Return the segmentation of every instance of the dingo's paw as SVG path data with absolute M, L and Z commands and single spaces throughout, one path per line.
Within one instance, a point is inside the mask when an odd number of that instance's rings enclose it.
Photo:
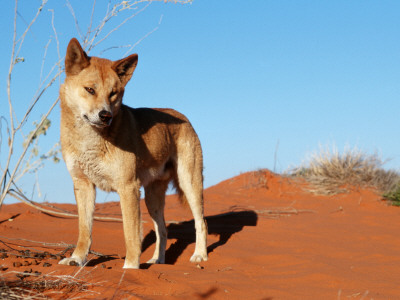
M 153 259 L 148 260 L 147 263 L 148 264 L 164 264 L 165 262 L 165 260 L 152 258 Z
M 65 265 L 76 266 L 82 266 L 84 265 L 84 261 L 81 259 L 77 257 L 72 257 L 68 258 L 65 258 L 60 261 L 59 260 L 59 264 Z
M 126 269 L 139 269 L 139 263 L 132 263 L 125 260 L 125 262 L 123 268 Z
M 194 263 L 199 263 L 203 261 L 207 261 L 208 259 L 207 254 L 202 254 L 204 255 L 196 254 L 197 253 L 193 254 L 191 258 L 190 259 L 191 262 Z

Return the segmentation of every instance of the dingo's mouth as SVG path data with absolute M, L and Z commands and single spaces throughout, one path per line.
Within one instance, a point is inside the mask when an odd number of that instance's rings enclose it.
M 89 123 L 89 124 L 98 128 L 104 128 L 110 126 L 111 124 L 112 119 L 109 120 L 105 122 L 101 121 L 102 120 L 94 121 L 90 120 L 88 116 L 87 115 L 83 115 L 84 120 Z

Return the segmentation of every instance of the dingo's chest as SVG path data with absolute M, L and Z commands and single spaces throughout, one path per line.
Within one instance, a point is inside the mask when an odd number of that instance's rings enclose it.
M 78 161 L 79 161 L 79 165 L 85 175 L 99 188 L 108 192 L 114 190 L 113 185 L 113 174 L 115 171 L 113 165 L 109 162 L 105 153 L 102 153 L 97 150 L 92 150 L 88 149 L 88 150 L 80 154 Z
M 111 191 L 115 191 L 114 185 L 115 173 L 118 172 L 117 168 L 113 163 L 110 155 L 105 148 L 100 146 L 97 144 L 88 144 L 80 142 L 79 145 L 79 149 L 75 149 L 76 151 L 65 153 L 65 161 L 68 169 L 72 177 L 78 177 L 83 174 L 94 184 L 101 189 L 108 192 Z

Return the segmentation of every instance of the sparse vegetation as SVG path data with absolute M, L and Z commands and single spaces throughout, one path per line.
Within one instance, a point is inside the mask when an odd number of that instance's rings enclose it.
M 0 266 L 1 275 L 0 276 L 0 299 L 70 299 L 74 297 L 80 299 L 84 299 L 95 294 L 92 288 L 100 284 L 84 280 L 88 273 L 81 272 L 83 268 L 79 268 L 71 275 L 60 275 L 50 272 L 43 273 L 43 268 L 49 268 L 61 259 L 66 257 L 63 255 L 72 248 L 68 245 L 64 250 L 57 253 L 46 251 L 37 250 L 32 247 L 23 247 L 20 251 L 21 246 L 13 244 L 18 240 L 25 242 L 42 244 L 46 247 L 54 246 L 59 247 L 59 245 L 40 242 L 31 241 L 23 239 L 10 238 L 13 242 L 11 247 L 9 242 L 2 242 L 6 248 L 0 248 L 0 258 L 2 262 Z
M 391 205 L 400 206 L 400 184 L 395 185 L 392 189 L 387 191 L 383 194 L 383 198 L 386 200 L 390 201 L 393 204 Z
M 39 273 L 36 274 L 28 271 L 23 272 L 9 272 L 11 273 L 15 273 L 19 279 L 13 280 L 5 280 L 3 276 L 0 281 L 0 299 L 49 299 L 51 298 L 64 299 L 70 298 L 74 293 L 86 295 L 85 293 L 93 294 L 89 289 L 89 288 L 94 285 L 85 281 L 78 279 L 73 276 L 65 275 L 43 275 Z M 27 281 L 26 277 L 35 277 Z
M 331 150 L 327 149 L 323 149 L 318 153 L 312 155 L 308 163 L 291 171 L 291 175 L 301 177 L 310 183 L 309 190 L 316 194 L 329 195 L 347 192 L 349 190 L 360 187 L 371 187 L 375 189 L 383 195 L 389 195 L 393 198 L 386 197 L 391 201 L 395 198 L 400 200 L 400 174 L 392 170 L 385 170 L 383 167 L 384 163 L 377 154 L 369 155 L 358 149 L 346 149 L 343 153 L 339 153 L 337 149 Z

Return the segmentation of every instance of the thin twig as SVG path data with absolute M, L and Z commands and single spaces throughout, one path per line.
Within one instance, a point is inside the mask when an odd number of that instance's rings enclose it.
M 17 174 L 14 176 L 13 183 L 14 186 L 17 186 L 16 183 L 20 179 L 27 173 L 30 172 L 35 172 L 35 173 L 42 167 L 43 163 L 43 158 L 41 157 L 46 157 L 46 158 L 50 157 L 54 157 L 60 151 L 57 149 L 60 145 L 57 143 L 53 145 L 53 146 L 48 152 L 44 154 L 33 162 L 29 163 L 36 155 L 35 156 L 32 152 L 26 161 L 25 162 L 25 166 L 23 169 L 19 170 Z M 36 139 L 35 148 L 37 145 L 37 141 Z
M 58 36 L 57 31 L 54 24 L 54 10 L 50 10 L 52 14 L 52 19 L 51 24 L 52 22 L 52 28 L 55 36 L 57 48 L 58 60 L 57 64 L 59 67 L 59 74 L 63 73 L 62 72 L 61 59 L 60 48 Z M 58 76 L 59 80 L 59 87 L 61 84 L 61 80 L 60 76 Z
M 267 209 L 261 210 L 256 210 L 254 211 L 258 214 L 267 215 L 290 215 L 294 214 L 296 215 L 304 213 L 315 213 L 317 212 L 313 210 L 301 209 L 297 209 L 290 207 L 288 207 L 286 208 Z
M 60 216 L 77 218 L 79 216 L 76 214 L 64 212 L 59 212 L 47 209 L 41 207 L 35 202 L 26 198 L 23 194 L 17 193 L 13 190 L 9 190 L 9 195 L 26 204 L 37 209 L 46 213 L 52 215 Z M 103 217 L 93 216 L 94 220 L 103 221 L 113 221 L 122 222 L 122 219 L 118 218 L 108 217 Z
M 71 248 L 71 249 L 76 247 L 76 245 L 72 244 L 67 244 L 63 242 L 59 243 L 50 243 L 46 242 L 36 241 L 31 240 L 22 238 L 13 238 L 4 236 L 0 236 L 0 239 L 5 239 L 15 241 L 23 241 L 31 243 L 34 243 L 43 245 L 45 247 L 50 247 Z M 8 247 L 13 250 L 18 251 L 18 250 L 11 247 L 4 242 L 0 240 L 1 244 L 2 243 Z
M 153 33 L 158 30 L 163 18 L 163 15 L 161 15 L 160 18 L 158 25 L 152 30 L 149 32 L 135 43 L 124 55 L 125 56 L 126 56 L 139 44 Z
M 50 88 L 57 78 L 62 74 L 62 70 L 59 70 L 59 71 L 51 80 L 40 92 L 36 97 L 33 102 L 27 110 L 22 120 L 19 124 L 18 127 L 15 128 L 16 131 L 20 129 L 25 122 L 25 121 L 30 114 L 33 109 L 37 103 L 41 98 L 48 88 Z M 58 98 L 53 105 L 53 107 L 58 102 Z M 39 124 L 36 129 L 38 129 L 40 128 Z M 42 123 L 45 119 L 42 118 Z M 48 112 L 50 113 L 52 110 L 52 109 Z M 32 138 L 34 135 L 35 134 L 32 134 Z
M 126 273 L 125 269 L 121 276 L 120 280 L 116 289 L 111 299 L 115 299 L 116 296 L 118 292 L 122 282 L 125 275 L 125 271 Z
M 43 76 L 43 72 L 46 59 L 47 55 L 48 48 L 51 42 L 51 38 L 50 38 L 44 48 L 45 49 L 44 52 L 42 62 L 40 74 L 40 77 L 39 82 L 43 82 L 42 80 Z
M 16 52 L 15 58 L 17 58 L 24 42 L 26 34 L 28 33 L 33 25 L 36 21 L 43 9 L 46 4 L 47 4 L 48 0 L 42 0 L 42 1 L 35 15 L 29 24 L 26 28 L 24 32 L 21 36 L 16 43 L 19 44 L 18 50 Z M 17 3 L 18 0 L 16 0 Z M 17 11 L 16 14 L 18 13 Z
M 0 239 L 5 239 L 15 241 L 23 241 L 31 243 L 41 244 L 45 247 L 50 247 L 67 248 L 67 249 L 63 254 L 69 250 L 70 249 L 76 248 L 76 244 L 67 244 L 63 242 L 57 243 L 51 243 L 39 241 L 37 241 L 21 238 L 13 238 L 4 236 L 0 236 Z M 118 256 L 118 254 L 109 254 L 111 255 L 101 253 L 96 251 L 90 250 L 89 253 L 95 255 L 99 257 L 107 257 Z M 15 251 L 19 251 L 18 250 L 11 247 L 4 242 L 0 240 L 1 244 L 2 243 L 9 248 Z
M 96 4 L 96 0 L 93 1 L 91 16 L 90 19 L 90 24 L 89 24 L 85 38 L 85 41 L 89 35 L 90 35 L 93 22 L 94 13 Z
M 118 25 L 111 30 L 101 39 L 94 44 L 91 45 L 88 50 L 89 51 L 98 45 L 109 37 L 112 33 L 116 31 L 127 22 L 134 17 L 146 10 L 146 8 L 151 4 L 151 0 L 149 3 L 136 13 L 131 15 L 128 17 Z
M 70 11 L 70 12 L 74 19 L 76 28 L 79 35 L 80 39 L 83 39 L 83 35 L 79 25 L 78 23 L 78 19 L 77 19 L 73 8 L 70 2 L 68 1 L 70 0 L 66 0 L 66 2 L 67 6 Z

